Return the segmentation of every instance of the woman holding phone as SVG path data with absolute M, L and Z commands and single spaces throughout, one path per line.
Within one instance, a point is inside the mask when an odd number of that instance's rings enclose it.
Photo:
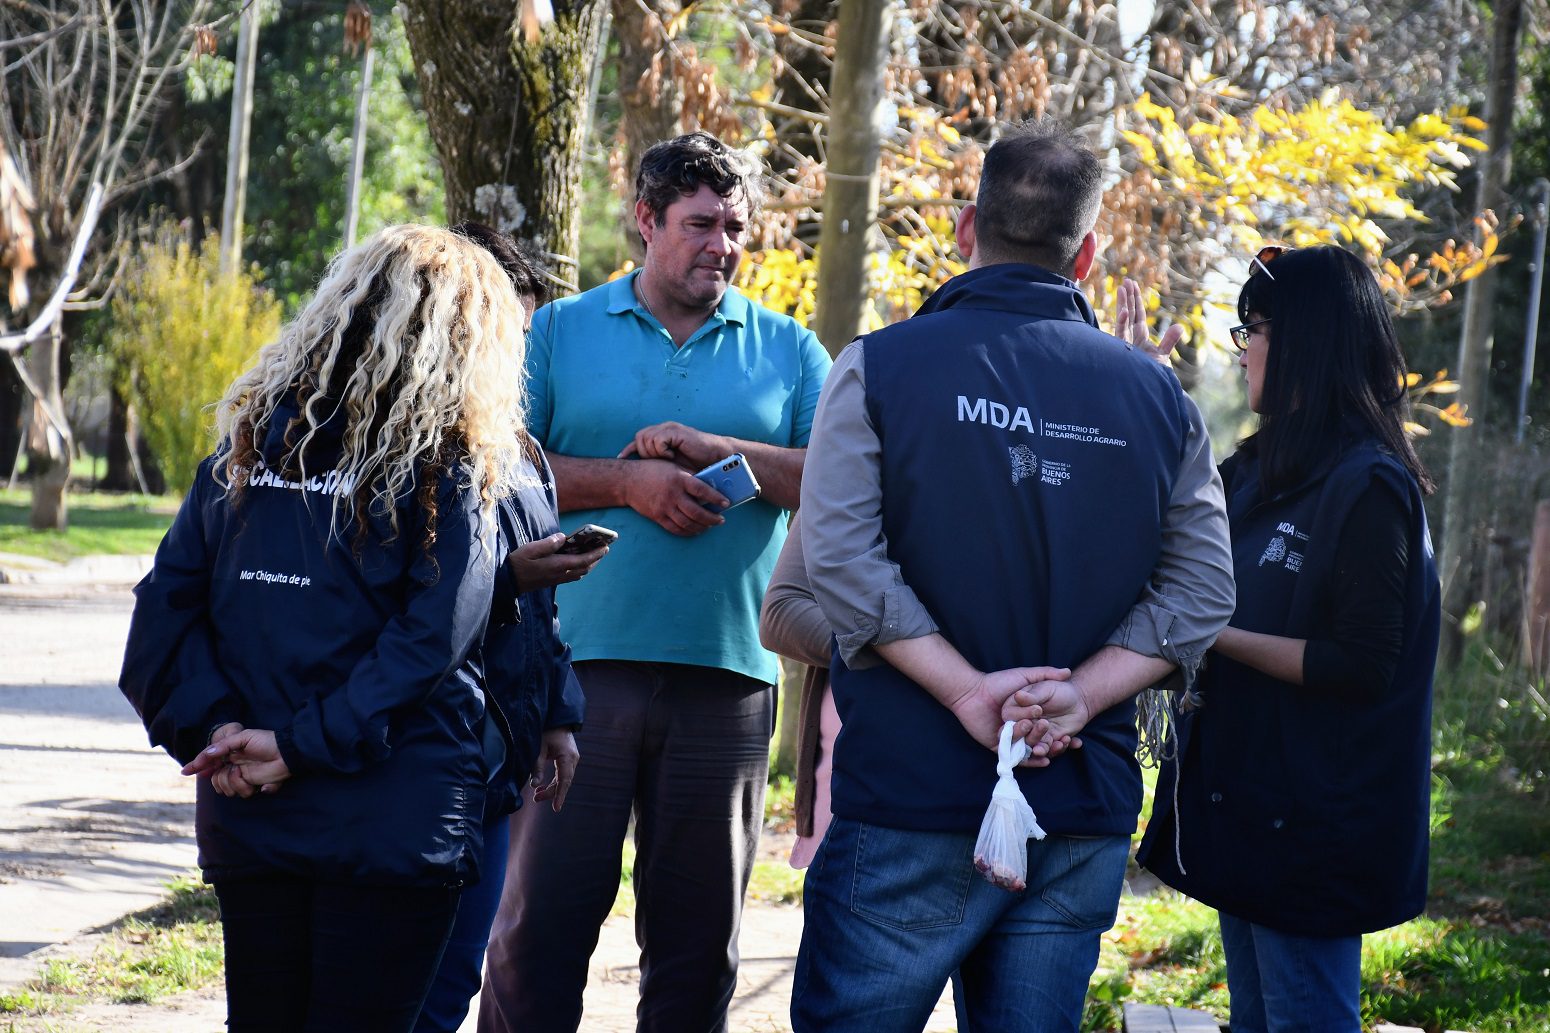
M 511 550 L 497 575 L 491 622 L 480 656 L 485 675 L 495 689 L 511 731 L 507 759 L 494 776 L 485 808 L 480 882 L 462 892 L 455 922 L 426 1000 L 414 1027 L 414 1033 L 454 1033 L 462 1025 L 472 998 L 479 991 L 488 937 L 504 886 L 509 852 L 509 817 L 524 804 L 562 810 L 580 758 L 574 737 L 584 718 L 584 698 L 570 665 L 570 650 L 560 635 L 554 587 L 584 578 L 608 551 L 605 541 L 590 537 L 573 550 L 560 530 L 553 475 L 542 449 L 524 432 L 515 490 L 498 508 L 502 545 Z M 530 328 L 532 313 L 553 297 L 541 263 L 528 247 L 483 224 L 465 221 L 451 230 L 487 251 L 502 267 L 524 308 L 524 333 Z
M 1233 337 L 1259 427 L 1221 467 L 1231 530 L 1238 604 L 1199 682 L 1204 705 L 1183 719 L 1177 758 L 1164 763 L 1139 860 L 1166 883 L 1219 910 L 1235 1033 L 1360 1033 L 1360 935 L 1413 918 L 1424 906 L 1427 868 L 1431 692 L 1440 621 L 1438 580 L 1422 501 L 1433 485 L 1406 436 L 1406 368 L 1385 301 L 1374 276 L 1357 257 L 1337 247 L 1261 250 L 1240 295 Z

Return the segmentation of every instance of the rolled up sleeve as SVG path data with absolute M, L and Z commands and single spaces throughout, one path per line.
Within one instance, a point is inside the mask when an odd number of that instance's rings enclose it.
M 881 444 L 866 408 L 863 347 L 858 340 L 847 347 L 836 361 L 819 401 L 803 476 L 801 500 L 801 542 L 813 594 L 834 631 L 840 654 L 847 666 L 858 669 L 882 663 L 870 646 L 937 633 L 937 625 L 889 557 L 882 522 Z
M 1185 396 L 1190 428 L 1162 529 L 1162 551 L 1150 583 L 1106 643 L 1177 664 L 1178 672 L 1156 688 L 1191 690 L 1209 647 L 1229 621 L 1236 605 L 1229 532 L 1222 483 L 1211 453 L 1209 437 L 1197 405 Z

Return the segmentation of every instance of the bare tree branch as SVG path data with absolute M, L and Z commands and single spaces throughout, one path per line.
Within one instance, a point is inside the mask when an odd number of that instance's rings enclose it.
M 39 314 L 26 329 L 20 332 L 0 336 L 0 349 L 15 355 L 46 333 L 57 318 L 67 297 L 72 290 L 88 245 L 100 214 L 104 197 L 104 190 L 100 182 L 94 182 L 89 193 L 85 209 L 81 217 L 76 238 L 66 261 L 61 278 L 49 300 Z

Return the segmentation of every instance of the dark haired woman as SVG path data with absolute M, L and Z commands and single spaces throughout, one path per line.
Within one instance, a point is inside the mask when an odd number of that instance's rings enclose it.
M 525 803 L 562 809 L 580 757 L 572 734 L 580 728 L 584 713 L 583 693 L 570 665 L 570 649 L 560 637 L 554 587 L 585 577 L 608 550 L 604 547 L 582 554 L 563 554 L 553 474 L 541 448 L 524 432 L 525 448 L 515 492 L 502 502 L 498 513 L 504 547 L 512 549 L 497 576 L 491 623 L 479 657 L 511 727 L 510 749 L 486 803 L 480 883 L 464 890 L 446 948 L 413 1033 L 453 1033 L 462 1026 L 471 1000 L 479 992 L 487 941 L 505 883 L 509 845 L 509 815 Z M 532 313 L 553 298 L 541 260 L 527 245 L 480 223 L 464 222 L 451 229 L 490 253 L 509 277 L 525 310 L 524 332 L 530 328 Z
M 485 800 L 503 747 L 476 652 L 485 634 L 503 548 L 497 528 L 500 503 L 518 490 L 523 457 L 523 308 L 505 272 L 485 250 L 443 229 L 403 225 L 386 229 L 336 258 L 313 298 L 216 406 L 218 451 L 204 462 L 137 595 L 120 684 L 152 736 L 200 779 L 196 824 L 201 866 L 220 898 L 227 964 L 228 1025 L 232 1032 L 409 1031 L 443 951 L 463 886 L 478 879 Z
M 1205 705 L 1183 721 L 1177 759 L 1164 765 L 1139 861 L 1168 884 L 1220 911 L 1234 1033 L 1360 1033 L 1360 934 L 1401 923 L 1423 910 L 1427 870 L 1431 691 L 1439 628 L 1439 587 L 1422 501 L 1433 485 L 1405 435 L 1405 365 L 1379 285 L 1360 259 L 1336 247 L 1262 250 L 1241 293 L 1235 339 L 1259 427 L 1222 466 L 1232 536 L 1238 607 L 1199 683 Z

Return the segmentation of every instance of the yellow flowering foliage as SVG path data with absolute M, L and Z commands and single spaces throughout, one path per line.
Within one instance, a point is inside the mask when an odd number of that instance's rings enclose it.
M 1456 401 L 1444 406 L 1428 400 L 1458 393 L 1461 384 L 1448 378 L 1448 370 L 1440 370 L 1428 381 L 1418 372 L 1407 373 L 1404 385 L 1414 412 L 1427 415 L 1450 427 L 1460 428 L 1469 426 L 1473 421 L 1467 414 L 1467 406 Z M 1430 433 L 1429 429 L 1415 422 L 1406 422 L 1405 430 L 1413 436 L 1425 436 Z
M 911 315 L 936 287 L 968 267 L 952 253 L 950 239 L 933 236 L 895 238 L 893 248 L 886 254 L 874 252 L 867 257 L 868 297 L 863 316 L 863 331 L 869 332 Z M 749 298 L 777 312 L 791 316 L 806 327 L 814 314 L 820 256 L 794 246 L 746 253 L 734 285 Z
M 1175 111 L 1143 95 L 1129 110 L 1135 127 L 1121 133 L 1154 181 L 1159 203 L 1181 206 L 1188 225 L 1199 237 L 1226 247 L 1223 259 L 1248 255 L 1271 239 L 1301 247 L 1334 243 L 1364 254 L 1396 308 L 1406 310 L 1448 303 L 1453 288 L 1500 260 L 1494 223 L 1481 226 L 1481 244 L 1448 242 L 1428 257 L 1389 254 L 1393 244 L 1384 226 L 1429 221 L 1411 200 L 1411 192 L 1429 186 L 1457 190 L 1457 174 L 1485 144 L 1474 136 L 1485 124 L 1460 109 L 1422 114 L 1404 125 L 1390 127 L 1379 114 L 1358 107 L 1332 90 L 1300 108 L 1261 105 L 1242 118 L 1222 113 L 1183 125 Z
M 198 464 L 214 445 L 211 407 L 262 346 L 278 336 L 281 323 L 281 304 L 244 272 L 223 275 L 219 270 L 219 243 L 212 233 L 198 249 L 177 235 L 167 234 L 139 250 L 127 265 L 125 279 L 113 296 L 108 343 L 114 357 L 120 388 L 136 405 L 144 434 L 171 488 L 182 492 L 190 485 Z

